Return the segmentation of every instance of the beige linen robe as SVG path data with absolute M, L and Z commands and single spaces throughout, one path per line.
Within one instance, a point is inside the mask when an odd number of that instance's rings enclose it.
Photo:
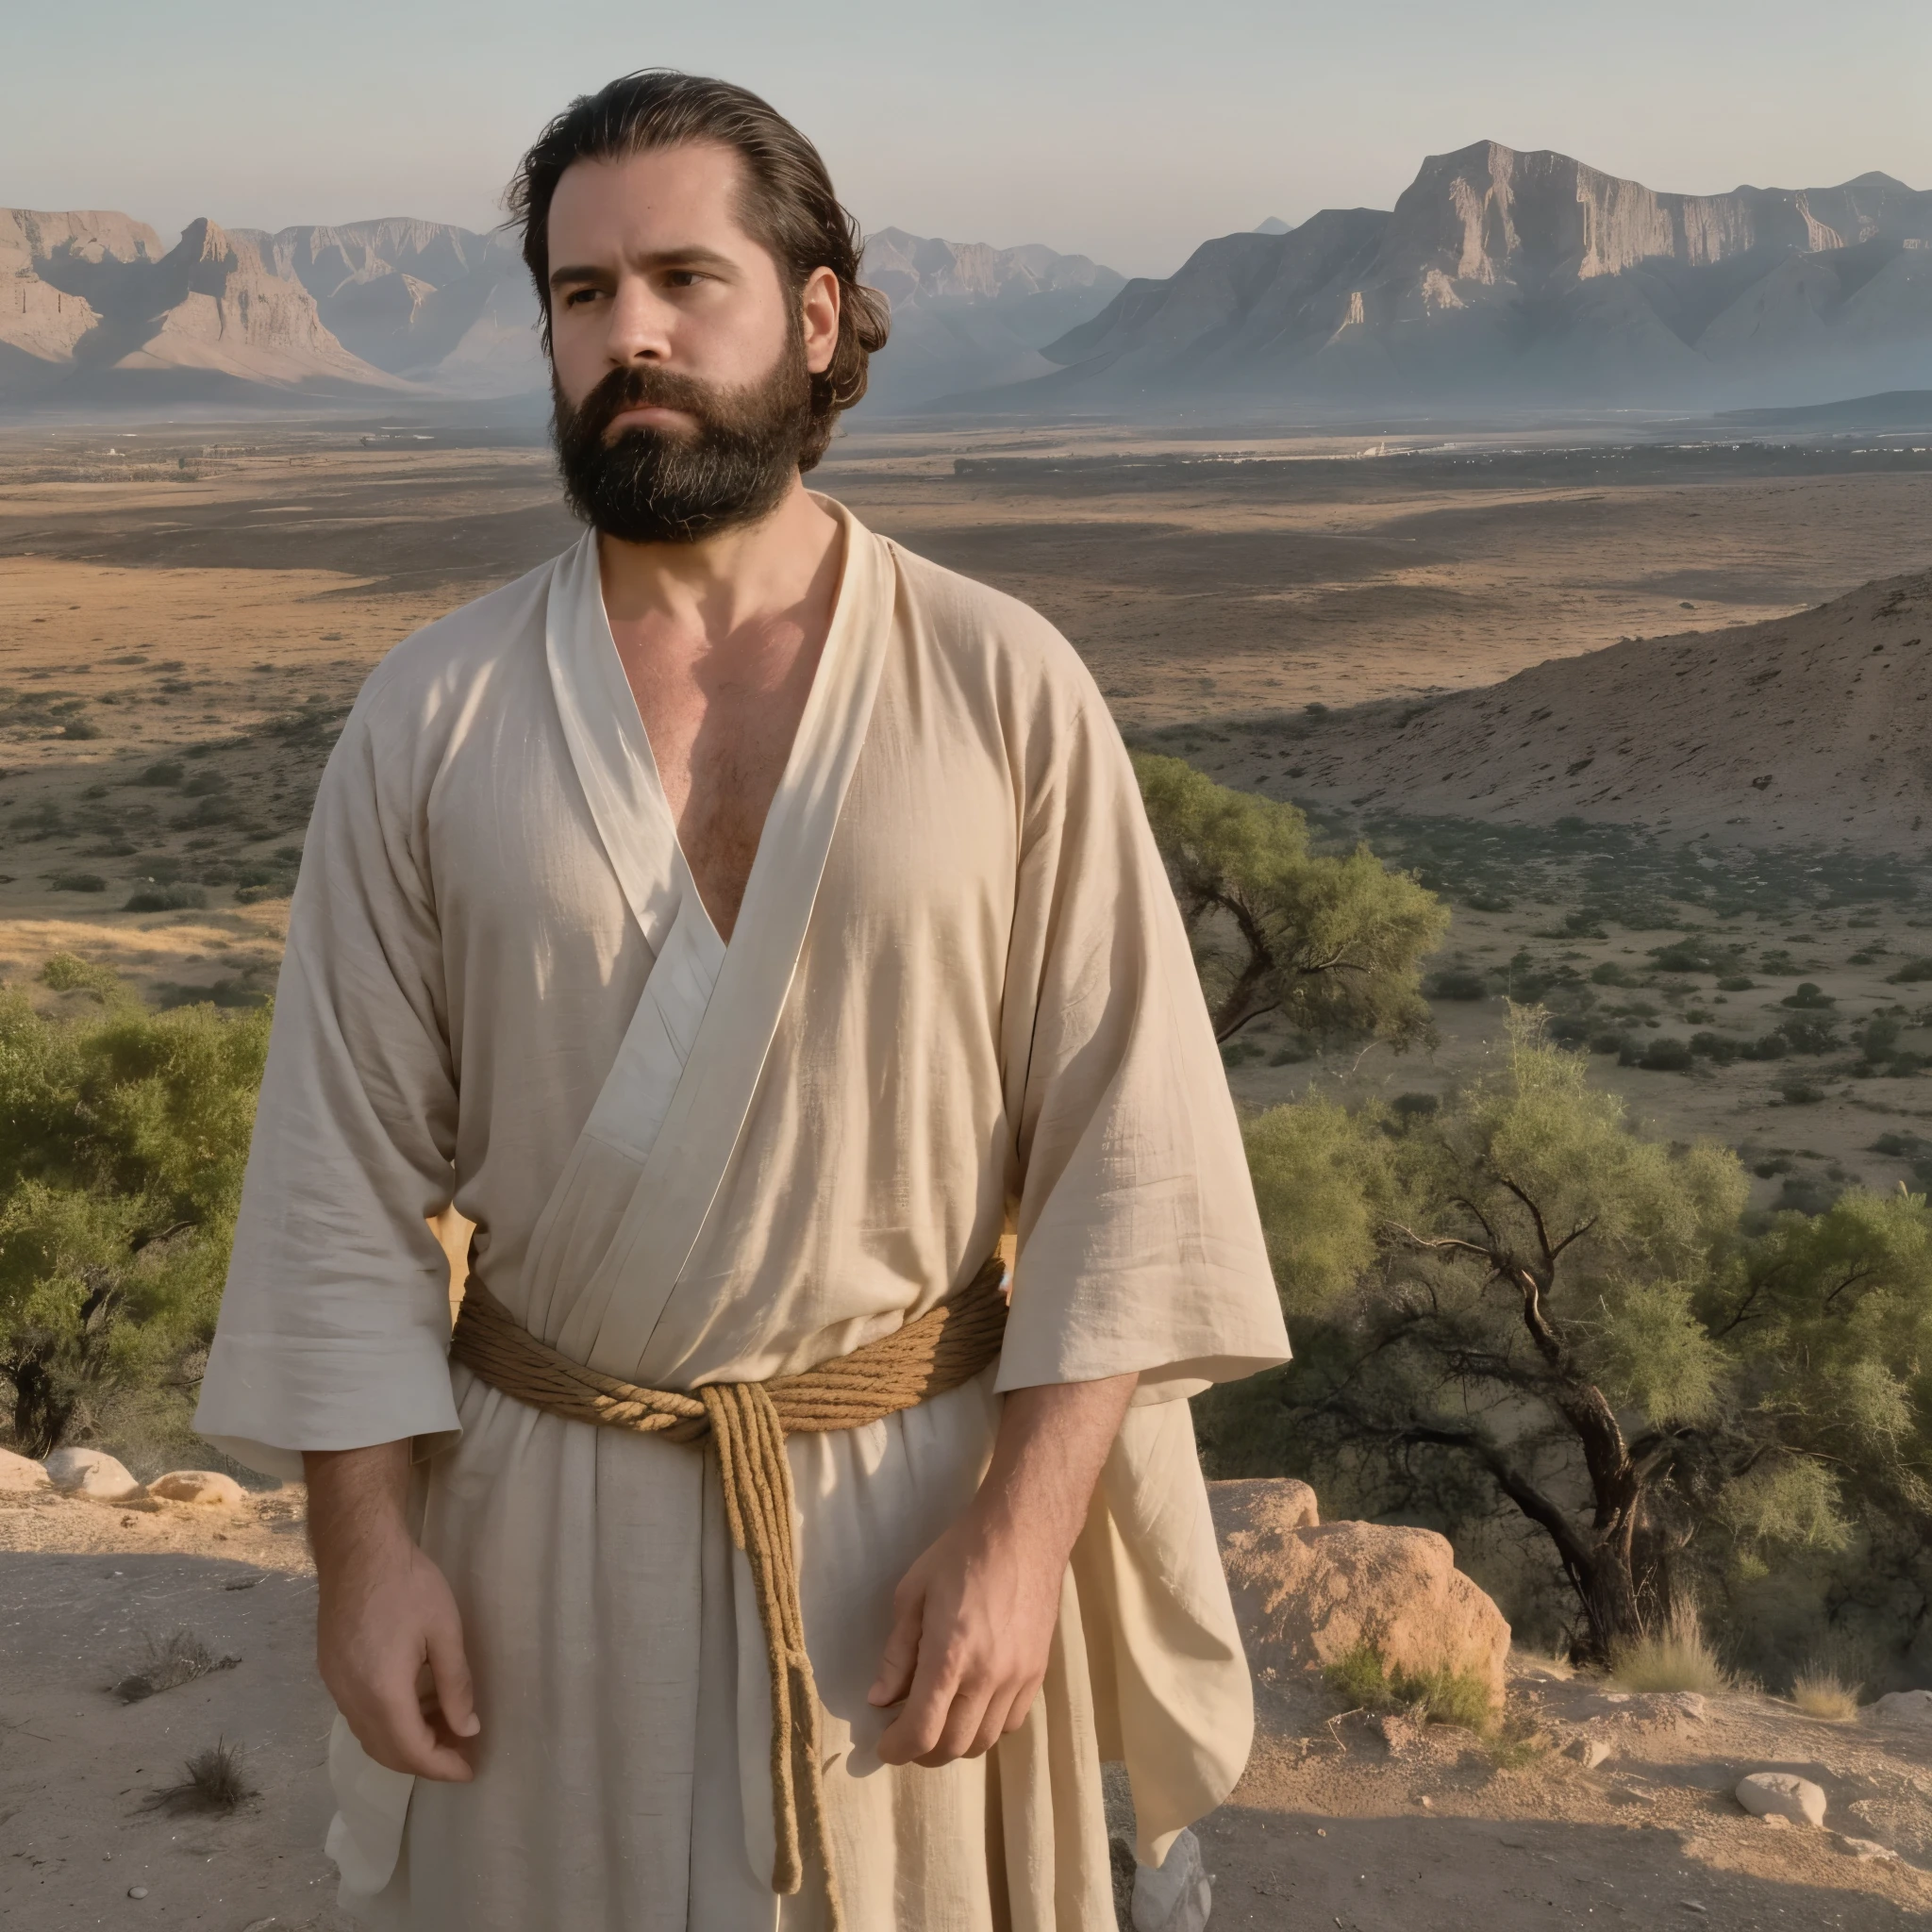
M 824 1923 L 820 1892 L 773 1896 L 768 1699 L 755 1605 L 706 1454 L 531 1410 L 449 1364 L 445 1260 L 425 1221 L 451 1203 L 476 1224 L 471 1270 L 543 1340 L 615 1375 L 667 1389 L 793 1373 L 887 1333 L 963 1285 L 1008 1228 L 1016 1239 L 1010 1324 L 998 1367 L 958 1391 L 862 1430 L 791 1439 L 806 1630 L 826 1717 L 827 1808 L 852 1932 L 1066 1932 L 1112 1924 L 1098 1760 L 1125 1758 L 1146 1862 L 1232 1788 L 1251 1737 L 1250 1690 L 1208 1520 L 1184 1396 L 1285 1358 L 1287 1347 L 1229 1098 L 1179 922 L 1117 733 L 1084 667 L 1037 614 L 879 540 L 828 501 L 844 532 L 841 587 L 825 648 L 728 946 L 718 939 L 687 869 L 603 610 L 594 540 L 408 640 L 371 676 L 328 764 L 304 858 L 233 1259 L 197 1426 L 260 1468 L 299 1474 L 299 1451 L 418 1439 L 425 1542 L 458 1595 L 484 1721 L 475 1784 L 414 1783 L 371 1763 L 339 1722 L 330 1751 L 344 1904 L 410 1932 L 807 1932 Z M 1134 1372 L 1142 1377 L 1068 1574 L 1049 1678 L 1026 1724 L 987 1757 L 934 1771 L 882 1766 L 869 1705 L 898 1576 L 972 1496 L 991 1450 L 1001 1390 Z

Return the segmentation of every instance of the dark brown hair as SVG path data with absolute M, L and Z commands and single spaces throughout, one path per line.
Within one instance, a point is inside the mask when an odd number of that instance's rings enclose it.
M 549 124 L 516 169 L 506 198 L 541 308 L 543 348 L 550 350 L 548 213 L 558 184 L 567 168 L 582 160 L 616 158 L 692 142 L 721 143 L 738 154 L 745 175 L 740 219 L 770 252 L 794 291 L 819 267 L 829 268 L 838 279 L 841 300 L 838 340 L 827 370 L 810 376 L 813 429 L 801 453 L 800 469 L 813 468 L 828 444 L 836 416 L 860 400 L 866 391 L 868 360 L 886 342 L 891 313 L 885 296 L 858 282 L 862 244 L 858 224 L 838 199 L 824 161 L 809 140 L 761 98 L 733 84 L 669 70 L 646 70 L 615 79 L 594 95 L 580 96 Z

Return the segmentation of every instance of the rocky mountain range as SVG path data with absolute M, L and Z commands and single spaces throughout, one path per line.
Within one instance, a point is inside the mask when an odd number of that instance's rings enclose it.
M 1172 277 L 1128 281 L 1084 257 L 876 231 L 868 242 L 864 272 L 893 302 L 893 340 L 874 365 L 869 411 L 985 408 L 1024 413 L 1188 407 L 1202 401 L 1348 410 L 1405 403 L 1730 406 L 1799 405 L 1873 390 L 1932 388 L 1932 195 L 1874 173 L 1833 188 L 1674 195 L 1606 175 L 1566 156 L 1483 142 L 1428 160 L 1392 209 L 1325 209 L 1292 228 L 1278 219 L 1202 243 Z M 534 297 L 510 238 L 407 218 L 264 232 L 193 223 L 174 248 L 126 214 L 0 209 L 0 402 L 119 398 L 507 396 L 542 389 Z
M 538 307 L 513 238 L 408 218 L 266 231 L 195 222 L 170 251 L 151 228 L 123 214 L 0 209 L 0 400 L 244 399 L 291 392 L 318 397 L 508 396 L 542 389 L 546 379 L 537 340 Z M 872 408 L 910 408 L 940 394 L 1053 373 L 1038 348 L 1097 312 L 1124 283 L 1115 271 L 1040 246 L 996 249 L 883 229 L 869 240 L 864 272 L 893 302 L 891 351 L 875 362 Z
M 1204 243 L 1172 278 L 1131 281 L 1102 314 L 1041 349 L 1059 372 L 986 400 L 1007 408 L 1119 406 L 1213 395 L 1356 404 L 1409 398 L 1549 402 L 1807 401 L 1884 387 L 1923 387 L 1932 380 L 1932 195 L 1874 173 L 1830 189 L 1736 191 L 1712 197 L 1660 193 L 1549 151 L 1523 153 L 1488 141 L 1429 160 L 1391 210 L 1326 209 L 1288 232 L 1231 234 Z

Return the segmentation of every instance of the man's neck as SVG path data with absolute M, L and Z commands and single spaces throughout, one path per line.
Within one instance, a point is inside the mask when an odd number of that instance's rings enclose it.
M 605 606 L 614 629 L 671 630 L 718 641 L 808 604 L 839 534 L 837 524 L 796 479 L 775 509 L 754 524 L 734 527 L 691 543 L 634 544 L 599 535 L 600 574 Z

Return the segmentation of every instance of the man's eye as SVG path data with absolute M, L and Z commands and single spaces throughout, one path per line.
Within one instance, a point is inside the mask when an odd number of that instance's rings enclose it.
M 692 287 L 706 278 L 700 272 L 684 270 L 669 272 L 667 278 L 672 286 L 683 288 Z

